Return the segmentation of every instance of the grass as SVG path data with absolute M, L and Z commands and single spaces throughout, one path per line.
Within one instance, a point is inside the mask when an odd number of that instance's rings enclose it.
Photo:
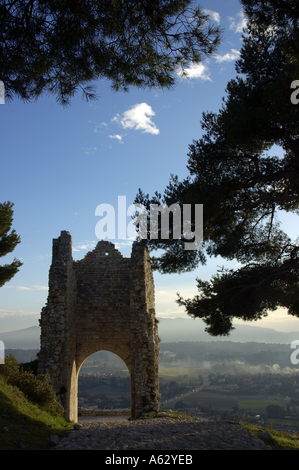
M 51 448 L 47 441 L 50 435 L 55 434 L 60 438 L 64 437 L 74 424 L 67 421 L 60 415 L 48 412 L 27 400 L 23 394 L 17 387 L 7 384 L 5 380 L 0 376 L 0 450 L 48 450 Z
M 272 450 L 299 450 L 299 435 L 293 435 L 280 431 L 272 429 L 266 428 L 251 424 L 247 423 L 238 423 L 247 430 L 252 432 L 256 436 L 263 440 L 267 445 L 271 446 Z M 264 432 L 268 432 L 271 436 L 272 440 L 265 439 L 259 436 Z
M 293 435 L 280 431 L 269 428 L 262 427 L 252 424 L 246 423 L 240 422 L 242 423 L 234 423 L 239 424 L 246 430 L 251 432 L 274 450 L 299 450 L 299 435 Z M 145 419 L 154 418 L 158 417 L 160 412 L 167 413 L 167 417 L 175 419 L 192 419 L 195 417 L 186 413 L 180 413 L 176 411 L 164 410 L 159 410 L 159 412 L 153 412 L 145 413 L 138 419 Z M 267 432 L 271 435 L 271 439 L 267 439 L 260 436 L 263 432 Z
M 252 398 L 254 399 L 239 399 L 239 406 L 241 409 L 245 409 L 256 410 L 264 411 L 268 405 L 278 405 L 283 406 L 283 400 L 267 399 L 256 399 Z
M 192 382 L 198 382 L 198 377 L 200 373 L 201 375 L 202 370 L 200 368 L 196 367 L 177 366 L 171 366 L 159 365 L 159 376 L 167 380 L 173 380 L 180 384 L 183 382 L 190 382 L 191 379 Z

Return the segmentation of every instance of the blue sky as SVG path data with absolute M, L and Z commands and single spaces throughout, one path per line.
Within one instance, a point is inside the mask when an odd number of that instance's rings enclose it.
M 42 97 L 38 101 L 26 104 L 17 99 L 0 106 L 1 137 L 0 144 L 1 163 L 0 186 L 0 202 L 11 200 L 14 204 L 14 218 L 13 227 L 21 237 L 21 242 L 11 255 L 6 256 L 1 262 L 10 262 L 16 256 L 24 263 L 17 275 L 0 290 L 0 332 L 37 325 L 41 308 L 45 305 L 47 297 L 48 275 L 52 253 L 52 239 L 57 238 L 62 230 L 68 230 L 73 237 L 74 259 L 80 259 L 97 244 L 95 227 L 100 218 L 94 215 L 98 204 L 111 204 L 117 209 L 118 196 L 126 196 L 128 206 L 132 203 L 139 188 L 151 195 L 157 190 L 163 192 L 172 173 L 184 178 L 189 173 L 186 169 L 188 146 L 202 135 L 200 124 L 202 111 L 219 111 L 227 82 L 236 75 L 234 67 L 242 42 L 241 35 L 245 20 L 239 1 L 204 0 L 200 3 L 209 11 L 215 23 L 224 28 L 224 37 L 216 55 L 197 67 L 190 65 L 187 80 L 178 76 L 177 86 L 170 91 L 132 89 L 127 93 L 111 91 L 109 82 L 102 80 L 97 83 L 98 101 L 83 102 L 80 92 L 72 99 L 70 108 L 59 107 L 54 97 Z M 181 275 L 155 275 L 157 316 L 162 317 L 186 317 L 185 311 L 174 302 L 179 291 L 185 298 L 197 294 L 195 276 L 208 280 L 221 265 L 236 266 L 236 262 L 227 263 L 220 259 L 213 259 L 192 273 Z M 281 311 L 256 324 L 286 331 L 299 330 L 298 320 L 287 318 Z M 111 240 L 124 256 L 130 256 L 130 244 L 123 240 Z M 285 222 L 292 231 L 292 219 Z

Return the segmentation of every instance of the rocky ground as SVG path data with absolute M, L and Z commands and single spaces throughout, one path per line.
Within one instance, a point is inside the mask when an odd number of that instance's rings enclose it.
M 59 450 L 104 450 L 108 451 L 127 450 L 164 450 L 176 452 L 188 450 L 272 450 L 264 442 L 239 425 L 222 421 L 218 422 L 198 418 L 188 419 L 172 418 L 163 413 L 159 413 L 157 417 L 130 421 L 125 417 L 81 417 L 79 422 L 66 438 L 62 439 L 54 449 Z

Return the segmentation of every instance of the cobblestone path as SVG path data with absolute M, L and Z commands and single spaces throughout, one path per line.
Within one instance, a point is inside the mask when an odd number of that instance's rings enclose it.
M 126 450 L 168 450 L 176 452 L 186 450 L 272 450 L 264 442 L 239 425 L 222 421 L 214 421 L 195 418 L 191 419 L 175 419 L 167 417 L 159 417 L 152 419 L 145 419 L 130 421 L 125 416 L 116 418 L 88 419 L 81 419 L 80 423 L 82 427 L 78 430 L 72 430 L 66 438 L 62 439 L 54 449 L 59 450 L 105 450 L 109 451 Z

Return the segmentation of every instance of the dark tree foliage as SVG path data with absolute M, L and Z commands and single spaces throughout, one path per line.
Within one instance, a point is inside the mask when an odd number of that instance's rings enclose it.
M 220 29 L 212 25 L 208 16 L 204 14 L 201 9 L 192 6 L 192 0 L 94 0 L 0 0 L 0 79 L 5 83 L 6 99 L 11 99 L 16 96 L 26 101 L 38 97 L 43 93 L 53 93 L 61 104 L 67 105 L 77 89 L 81 88 L 86 98 L 95 98 L 94 89 L 90 82 L 102 78 L 108 78 L 112 83 L 113 90 L 126 89 L 131 86 L 168 88 L 174 85 L 177 68 L 186 66 L 190 61 L 197 63 L 214 52 L 220 40 Z
M 244 33 L 240 59 L 236 65 L 238 77 L 228 83 L 222 107 L 218 113 L 203 113 L 202 125 L 203 136 L 189 147 L 188 161 L 189 177 L 181 182 L 173 176 L 162 197 L 156 194 L 156 199 L 167 204 L 204 204 L 204 243 L 200 251 L 188 253 L 182 251 L 181 240 L 149 240 L 149 246 L 154 249 L 159 248 L 165 249 L 163 255 L 154 260 L 155 266 L 161 272 L 181 272 L 190 270 L 204 262 L 207 256 L 220 256 L 229 260 L 237 259 L 241 267 L 236 270 L 221 269 L 209 282 L 197 279 L 199 294 L 193 299 L 186 300 L 179 296 L 178 303 L 185 306 L 187 313 L 194 318 L 201 318 L 207 325 L 207 331 L 212 335 L 227 335 L 232 329 L 233 317 L 251 321 L 267 316 L 269 311 L 285 306 L 290 314 L 299 317 L 299 242 L 291 240 L 281 228 L 278 216 L 281 210 L 298 214 L 299 200 L 299 107 L 291 103 L 291 83 L 299 77 L 298 43 L 299 33 L 299 2 L 243 0 L 245 11 L 249 19 L 247 29 Z M 148 204 L 152 201 L 140 191 L 135 201 Z M 275 145 L 282 149 L 283 156 L 274 156 L 270 150 Z
M 11 202 L 7 202 L 0 205 L 0 258 L 12 252 L 20 241 L 20 237 L 17 235 L 15 230 L 10 231 L 13 219 L 13 211 L 12 209 L 13 205 Z M 15 258 L 11 264 L 6 264 L 0 267 L 0 288 L 15 275 L 18 271 L 20 267 L 23 263 L 16 259 Z

